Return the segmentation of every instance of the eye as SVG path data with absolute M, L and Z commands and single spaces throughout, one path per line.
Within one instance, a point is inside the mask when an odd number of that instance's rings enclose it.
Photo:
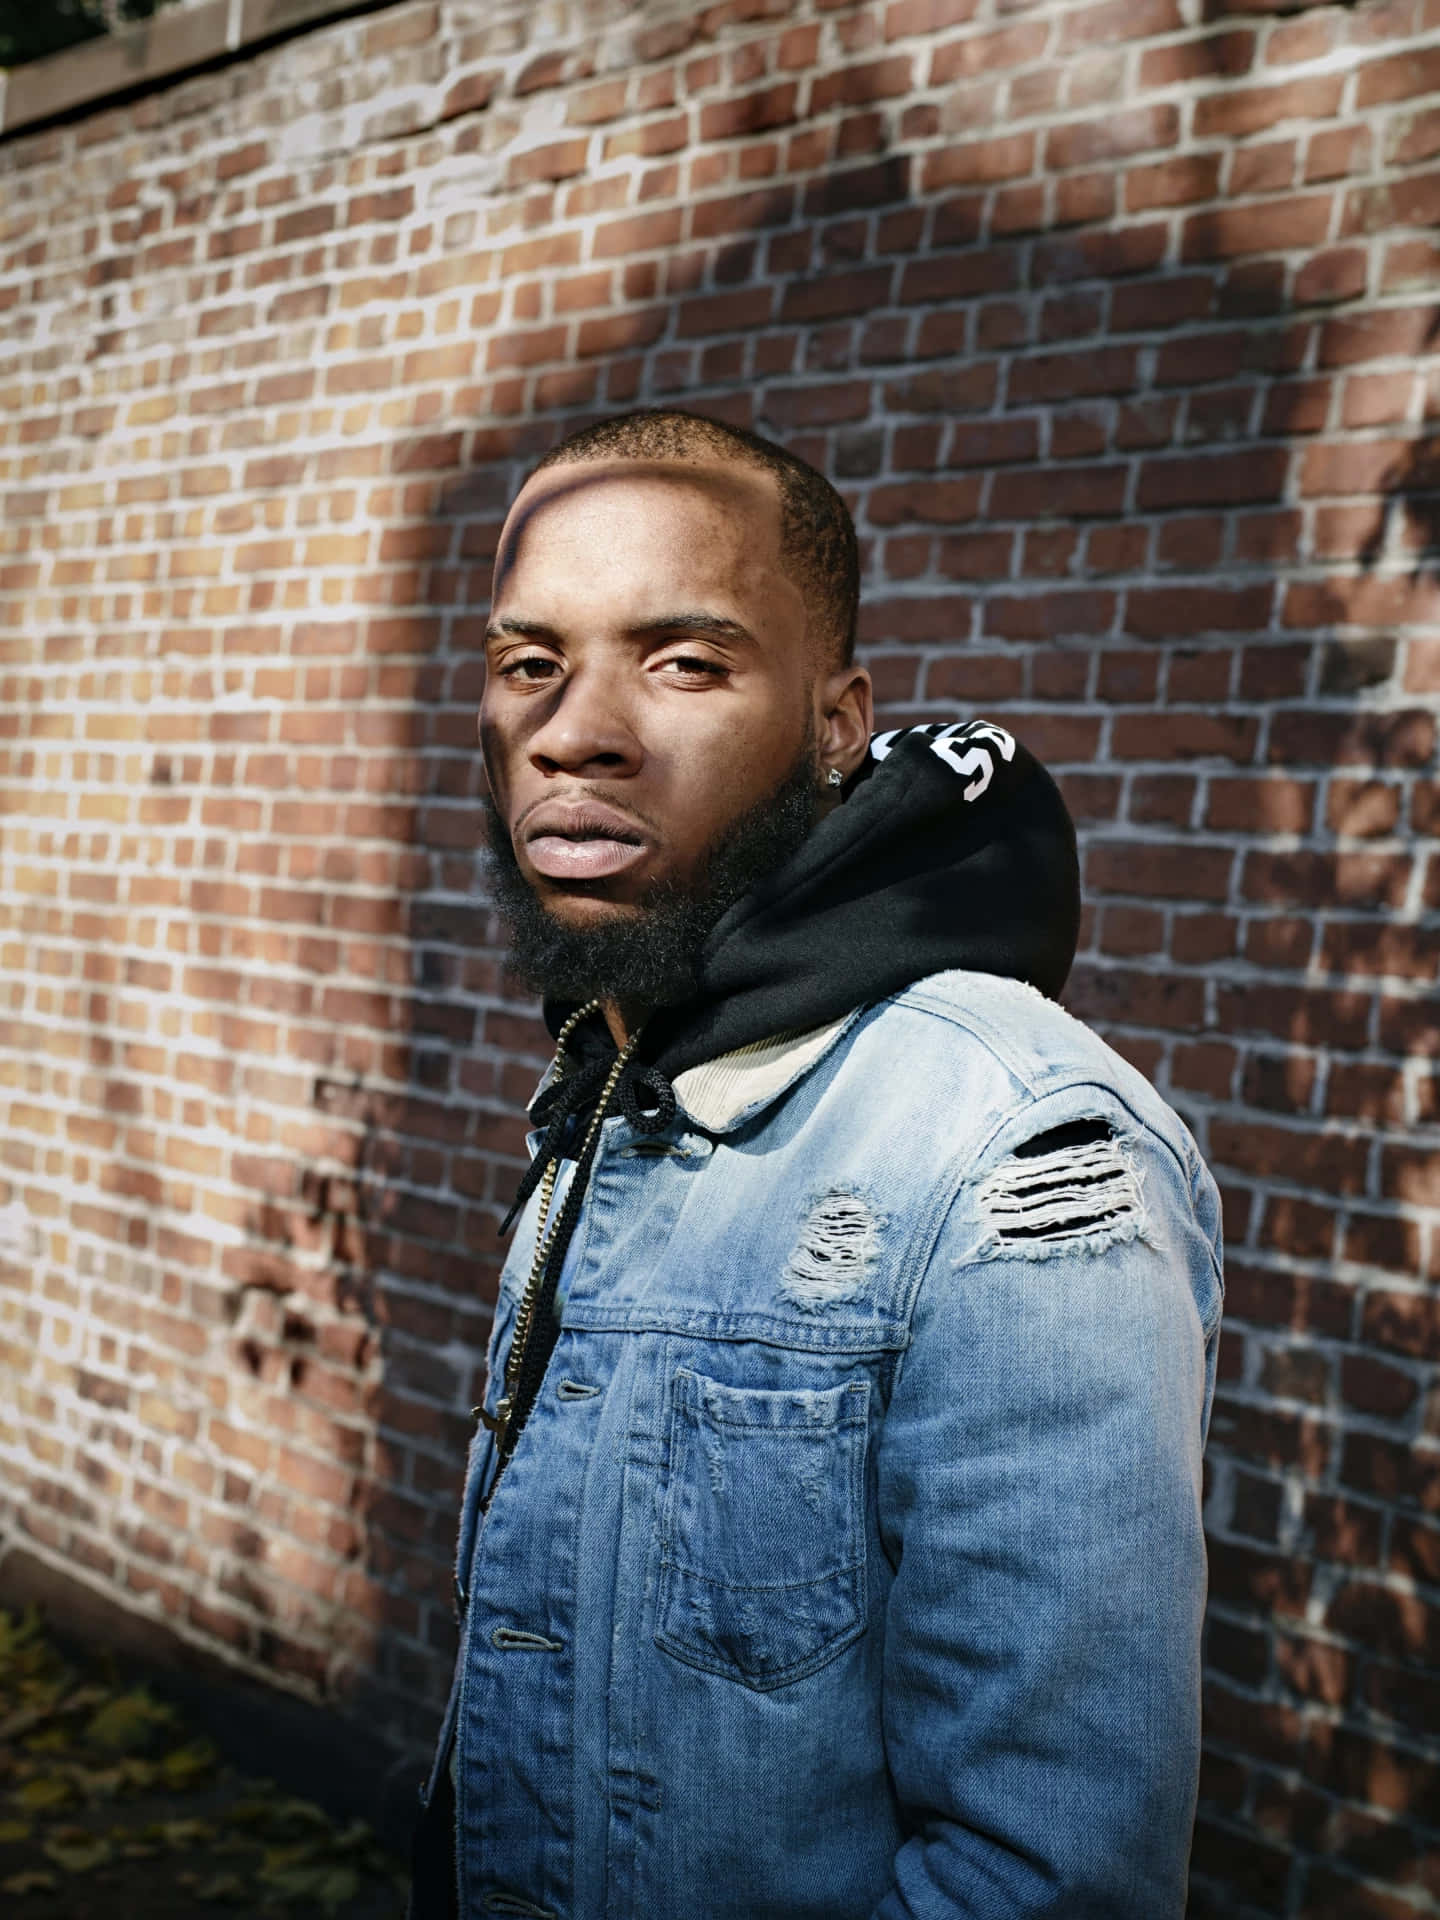
M 730 668 L 722 663 L 700 656 L 670 656 L 659 663 L 661 670 L 669 670 L 666 677 L 678 678 L 688 680 L 706 680 L 719 681 L 729 677 Z
M 546 655 L 515 656 L 505 662 L 498 670 L 502 678 L 518 680 L 525 683 L 533 683 L 549 678 L 551 670 L 557 670 L 557 663 Z

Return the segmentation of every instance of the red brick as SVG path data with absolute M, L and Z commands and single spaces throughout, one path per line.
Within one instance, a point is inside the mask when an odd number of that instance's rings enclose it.
M 972 20 L 978 10 L 979 0 L 891 0 L 885 10 L 885 36 L 887 40 L 935 33 L 949 26 Z
M 735 233 L 749 233 L 765 227 L 785 224 L 790 217 L 793 204 L 793 190 L 773 188 L 703 201 L 693 209 L 691 229 L 695 239 L 708 238 Z M 674 222 L 674 230 L 666 239 L 639 243 L 644 246 L 666 244 L 679 237 L 679 213 L 650 215 L 658 234 L 664 225 Z M 616 223 L 617 245 L 605 251 L 631 251 L 636 249 L 625 230 L 626 223 Z
M 1280 1615 L 1295 1617 L 1303 1613 L 1309 1591 L 1311 1575 L 1309 1567 L 1276 1554 L 1267 1554 L 1234 1542 L 1213 1542 L 1210 1551 L 1210 1592 L 1231 1607 L 1257 1606 Z M 1258 1730 L 1252 1721 L 1250 1747 Z
M 1306 306 L 1325 302 L 1353 299 L 1364 292 L 1368 277 L 1368 259 L 1361 248 L 1345 247 L 1329 250 L 1313 256 L 1304 263 L 1296 277 L 1296 300 Z
M 904 95 L 911 86 L 911 61 L 909 56 L 895 56 L 860 66 L 837 69 L 821 73 L 812 81 L 809 104 L 811 113 L 822 113 L 837 105 L 854 105 Z
M 1360 910 L 1399 906 L 1409 884 L 1410 862 L 1404 857 L 1384 854 L 1330 853 L 1310 849 L 1286 853 L 1252 852 L 1246 857 L 1245 886 L 1247 898 L 1314 908 L 1337 905 Z
M 1049 36 L 1047 27 L 1042 22 L 1027 22 L 994 31 L 974 33 L 941 43 L 932 54 L 927 83 L 931 87 L 945 86 L 959 79 L 972 79 L 985 74 L 1027 64 L 1042 57 Z
M 1338 72 L 1268 86 L 1220 90 L 1196 101 L 1193 130 L 1196 139 L 1235 138 L 1267 131 L 1287 121 L 1325 118 L 1337 112 L 1344 85 L 1344 75 Z
M 1009 639 L 1056 639 L 1104 632 L 1112 625 L 1116 603 L 1114 594 L 1079 589 L 1013 597 L 1000 594 L 987 600 L 984 610 L 985 632 Z
M 1270 624 L 1272 591 L 1268 585 L 1241 588 L 1183 587 L 1131 590 L 1127 596 L 1125 622 L 1126 630 L 1143 638 L 1171 640 L 1189 636 L 1219 632 L 1263 632 Z
M 1434 338 L 1434 309 L 1425 306 L 1384 308 L 1361 314 L 1338 316 L 1328 321 L 1321 332 L 1318 356 L 1321 365 L 1353 365 L 1375 359 L 1398 358 L 1409 360 L 1422 353 Z
M 1168 971 L 1159 973 L 1117 966 L 1091 967 L 1080 963 L 1072 973 L 1065 992 L 1065 1006 L 1080 1019 L 1182 1032 L 1193 1032 L 1203 1020 L 1203 983 Z
M 988 512 L 990 519 L 1048 519 L 1068 516 L 1085 517 L 1118 513 L 1123 507 L 1126 474 L 1122 466 L 1095 467 L 1064 467 L 1047 472 L 997 472 L 992 484 Z
M 1332 207 L 1329 194 L 1311 194 L 1192 215 L 1183 223 L 1182 258 L 1186 261 L 1232 259 L 1252 254 L 1295 251 L 1317 245 L 1327 237 Z
M 1364 1649 L 1399 1658 L 1433 1662 L 1440 1647 L 1440 1609 L 1428 1605 L 1419 1597 L 1358 1576 L 1343 1585 L 1327 1607 L 1326 1626 L 1358 1642 Z M 1358 1479 L 1372 1478 L 1382 1486 L 1390 1480 L 1390 1471 L 1378 1466 L 1382 1454 L 1390 1451 L 1383 1440 L 1357 1437 L 1346 1444 L 1346 1472 L 1352 1465 Z M 1434 1467 L 1420 1467 L 1412 1474 L 1400 1474 L 1401 1481 L 1416 1481 L 1423 1487 L 1433 1479 Z M 1384 1804 L 1387 1796 L 1370 1787 L 1364 1793 Z M 1390 1757 L 1379 1747 L 1373 1750 L 1374 1758 L 1384 1764 Z
M 385 53 L 393 53 L 407 47 L 423 43 L 437 35 L 440 22 L 438 5 L 430 5 L 401 9 L 379 22 L 366 28 L 364 35 L 364 54 L 366 58 Z
M 893 273 L 887 266 L 828 277 L 814 278 L 790 285 L 785 291 L 779 317 L 784 322 L 805 322 L 866 313 L 876 306 L 888 304 Z
M 1314 788 L 1308 782 L 1272 777 L 1212 779 L 1209 784 L 1206 823 L 1211 829 L 1265 833 L 1280 832 L 1307 833 L 1311 828 L 1314 812 Z
M 1013 699 L 1023 690 L 1023 664 L 1017 659 L 998 655 L 978 656 L 962 654 L 934 664 L 927 675 L 924 698 L 958 700 L 971 703 Z
M 700 135 L 703 140 L 722 140 L 791 123 L 795 119 L 798 99 L 798 87 L 794 81 L 786 81 L 746 94 L 706 104 L 700 113 Z
M 1102 4 L 1085 7 L 1065 14 L 1057 49 L 1062 54 L 1097 45 L 1104 46 L 1131 38 L 1146 38 L 1179 31 L 1185 23 L 1177 0 L 1102 0 Z
M 1398 1419 L 1407 1413 L 1416 1400 L 1418 1387 L 1415 1378 L 1399 1368 L 1368 1355 L 1350 1354 L 1343 1358 L 1341 1376 L 1341 1391 L 1344 1402 L 1361 1412 L 1383 1419 Z
M 1008 391 L 1011 402 L 1027 403 L 1086 395 L 1129 392 L 1137 383 L 1137 361 L 1135 351 L 1125 346 L 1094 350 L 1030 356 L 1011 363 Z
M 1052 128 L 1046 135 L 1044 153 L 1045 167 L 1059 169 L 1088 165 L 1176 145 L 1179 135 L 1179 110 L 1175 105 L 1163 104 Z
M 1181 157 L 1130 169 L 1124 176 L 1125 205 L 1129 212 L 1141 212 L 1153 207 L 1188 205 L 1217 198 L 1219 192 L 1220 158 L 1219 154 L 1200 154 Z
M 1248 30 L 1228 30 L 1202 35 L 1191 34 L 1185 39 L 1146 49 L 1140 58 L 1139 79 L 1142 90 L 1196 82 L 1211 83 L 1216 81 L 1243 77 L 1250 69 L 1256 43 L 1255 32 Z
M 1440 1205 L 1440 1155 L 1424 1148 L 1397 1144 L 1385 1148 L 1382 1157 L 1381 1188 L 1386 1195 L 1415 1205 L 1433 1207 Z
M 1233 857 L 1228 849 L 1142 842 L 1105 842 L 1091 845 L 1084 868 L 1087 886 L 1105 893 L 1138 894 L 1149 897 L 1223 901 L 1228 897 Z
M 1341 231 L 1346 235 L 1382 232 L 1389 229 L 1432 225 L 1440 214 L 1440 169 L 1422 173 L 1411 170 L 1380 186 L 1352 188 L 1347 195 Z
M 1408 238 L 1391 242 L 1386 248 L 1382 284 L 1384 292 L 1433 285 L 1440 268 L 1440 243 L 1423 239 Z
M 943 522 L 971 519 L 978 505 L 980 490 L 978 479 L 929 482 L 922 485 L 897 484 L 876 488 L 870 496 L 869 518 L 875 525 L 891 525 L 903 522 Z
M 1276 499 L 1283 489 L 1289 462 L 1288 451 L 1282 447 L 1261 447 L 1242 454 L 1158 457 L 1145 461 L 1141 469 L 1137 493 L 1138 504 L 1146 511 L 1214 505 L 1250 504 Z
M 1440 91 L 1440 49 L 1422 46 L 1360 67 L 1356 83 L 1356 105 L 1361 110 L 1377 105 Z
M 907 263 L 902 274 L 899 296 L 903 304 L 912 304 L 934 301 L 952 301 L 967 295 L 1004 291 L 1019 286 L 1021 261 L 1012 246 L 987 251 L 958 254 L 940 252 Z
M 1366 127 L 1346 127 L 1312 135 L 1307 147 L 1304 176 L 1307 183 L 1363 173 L 1367 170 L 1370 158 L 1370 134 Z M 1425 157 L 1419 154 L 1411 154 L 1405 158 Z
M 511 157 L 508 163 L 509 184 L 516 185 L 537 181 L 556 181 L 574 177 L 583 171 L 587 163 L 590 143 L 587 137 L 577 137 L 548 144 Z
M 1282 191 L 1294 186 L 1297 165 L 1298 147 L 1294 140 L 1272 142 L 1239 150 L 1233 155 L 1229 179 L 1229 193 L 1237 198 Z
M 1035 158 L 1035 136 L 1029 132 L 994 139 L 953 145 L 928 154 L 922 166 L 921 185 L 925 193 L 957 184 L 987 184 L 1019 177 L 1031 172 Z
M 1308 497 L 1367 494 L 1375 494 L 1398 478 L 1403 471 L 1408 442 L 1391 438 L 1382 440 L 1331 442 L 1318 443 L 1307 448 L 1301 463 L 1300 480 L 1302 493 Z
M 1407 167 L 1440 153 L 1440 110 L 1433 109 L 1419 114 L 1396 116 L 1391 124 L 1384 157 L 1391 166 Z M 1357 149 L 1368 157 L 1368 145 L 1360 149 L 1357 129 Z M 1362 169 L 1355 166 L 1348 170 L 1358 172 Z

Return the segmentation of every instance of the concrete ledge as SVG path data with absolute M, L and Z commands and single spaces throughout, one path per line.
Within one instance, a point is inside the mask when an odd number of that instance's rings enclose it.
M 116 95 L 129 95 L 334 17 L 371 11 L 395 0 L 208 0 L 201 6 L 164 10 L 156 17 L 0 74 L 0 137 L 97 104 Z
M 408 1849 L 427 1757 L 403 1754 L 353 1720 L 253 1679 L 171 1632 L 161 1621 L 135 1613 L 60 1571 L 26 1547 L 14 1545 L 0 1553 L 0 1606 L 15 1612 L 37 1606 L 57 1642 L 82 1657 L 110 1651 L 160 1697 L 170 1699 L 241 1772 L 275 1780 L 292 1794 L 318 1802 L 337 1817 L 364 1817 L 387 1845 L 403 1856 Z

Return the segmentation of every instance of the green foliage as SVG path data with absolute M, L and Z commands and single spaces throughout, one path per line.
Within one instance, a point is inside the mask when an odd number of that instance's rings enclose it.
M 12 67 L 55 53 L 125 23 L 146 19 L 172 0 L 0 0 L 0 67 Z

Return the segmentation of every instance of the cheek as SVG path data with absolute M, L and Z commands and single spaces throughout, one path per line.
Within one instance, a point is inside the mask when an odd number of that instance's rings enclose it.
M 679 853 L 694 854 L 706 848 L 716 834 L 778 786 L 790 772 L 800 751 L 801 734 L 767 716 L 768 723 L 737 728 L 733 720 L 703 739 L 692 740 L 684 753 L 675 755 L 671 768 L 672 794 L 668 813 L 671 843 Z
M 482 761 L 491 796 L 497 805 L 502 805 L 502 796 L 507 788 L 506 772 L 508 751 L 503 734 L 482 703 L 478 724 L 478 735 Z

